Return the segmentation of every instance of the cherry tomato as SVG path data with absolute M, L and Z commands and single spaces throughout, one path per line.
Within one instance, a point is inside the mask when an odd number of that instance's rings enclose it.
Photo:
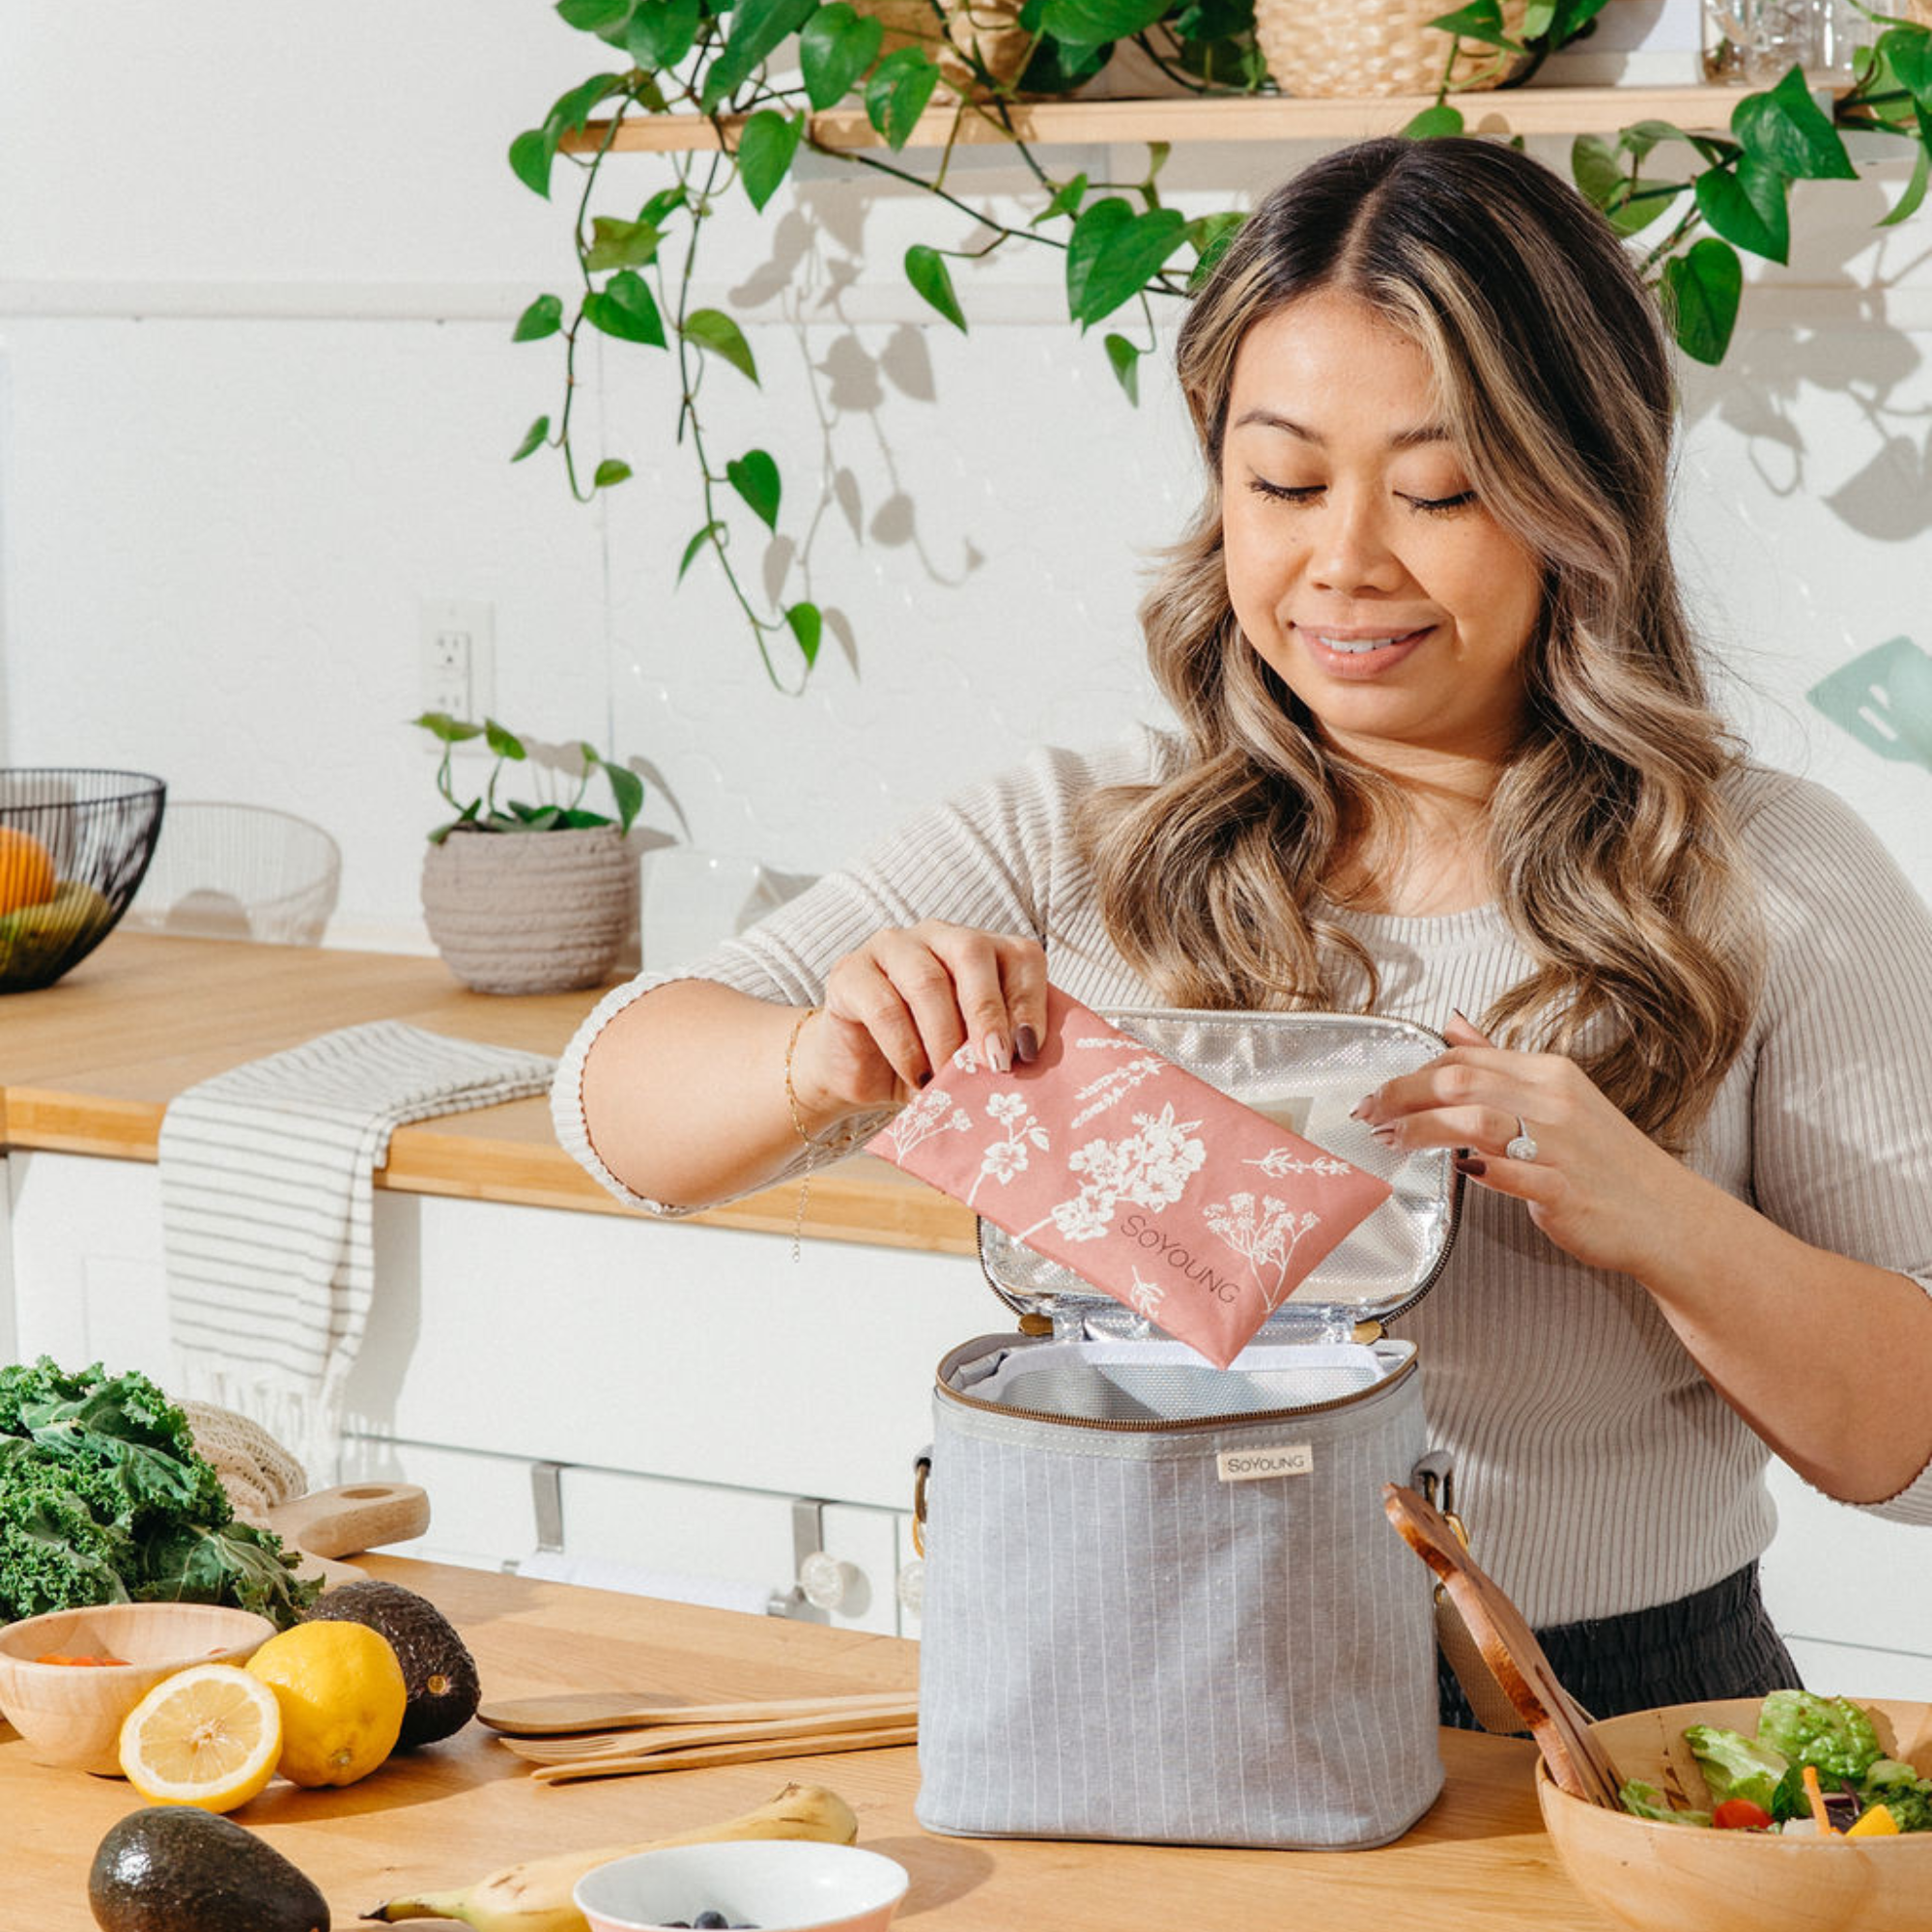
M 1769 1813 L 1753 1802 L 1740 1798 L 1730 1798 L 1717 1805 L 1713 1814 L 1714 1825 L 1719 1829 L 1768 1829 L 1773 1822 Z

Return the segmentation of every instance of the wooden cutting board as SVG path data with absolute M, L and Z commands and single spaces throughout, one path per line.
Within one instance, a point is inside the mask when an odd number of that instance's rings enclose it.
M 430 1508 L 425 1491 L 417 1485 L 359 1483 L 312 1492 L 266 1511 L 266 1520 L 299 1561 L 298 1576 L 322 1578 L 325 1589 L 362 1578 L 366 1573 L 338 1558 L 422 1536 L 430 1525 Z

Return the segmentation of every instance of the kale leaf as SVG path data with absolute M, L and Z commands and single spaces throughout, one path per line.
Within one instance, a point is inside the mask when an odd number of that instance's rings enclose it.
M 237 1521 L 214 1468 L 196 1450 L 185 1415 L 151 1379 L 133 1371 L 108 1378 L 99 1364 L 70 1374 L 43 1356 L 36 1364 L 0 1367 L 0 1623 L 59 1608 L 139 1599 L 218 1602 L 255 1609 L 286 1628 L 316 1596 L 317 1585 L 298 1582 L 276 1536 Z

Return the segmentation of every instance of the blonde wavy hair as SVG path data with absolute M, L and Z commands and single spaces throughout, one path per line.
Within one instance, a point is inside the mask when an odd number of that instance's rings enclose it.
M 1669 556 L 1665 523 L 1675 398 L 1655 308 L 1609 226 L 1558 177 L 1506 146 L 1469 139 L 1368 141 L 1321 159 L 1271 193 L 1243 224 L 1193 299 L 1178 344 L 1178 369 L 1208 472 L 1206 498 L 1141 606 L 1151 669 L 1181 724 L 1190 755 L 1169 781 L 1096 793 L 1081 820 L 1105 923 L 1126 959 L 1172 1005 L 1218 1009 L 1375 1008 L 1378 978 L 1363 947 L 1324 911 L 1326 885 L 1365 836 L 1401 840 L 1407 820 L 1400 787 L 1339 751 L 1242 636 L 1229 599 L 1222 551 L 1220 465 L 1236 355 L 1254 323 L 1319 290 L 1354 296 L 1423 349 L 1459 455 L 1488 510 L 1544 562 L 1544 609 L 1526 651 L 1527 724 L 1488 803 L 1489 856 L 1502 912 L 1536 965 L 1481 1018 L 1505 1042 L 1573 1055 L 1634 1122 L 1680 1150 L 1747 1036 L 1761 974 L 1757 897 L 1726 798 L 1739 751 L 1714 715 Z

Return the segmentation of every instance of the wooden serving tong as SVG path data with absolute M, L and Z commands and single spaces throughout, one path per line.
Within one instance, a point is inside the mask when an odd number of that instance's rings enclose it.
M 1397 1530 L 1440 1579 L 1455 1611 L 1461 1615 L 1485 1663 L 1531 1732 L 1553 1782 L 1568 1795 L 1619 1810 L 1621 1778 L 1582 1710 L 1562 1687 L 1529 1626 L 1507 1595 L 1470 1557 L 1457 1530 L 1440 1511 L 1412 1490 L 1391 1483 L 1383 1488 L 1383 1507 Z

